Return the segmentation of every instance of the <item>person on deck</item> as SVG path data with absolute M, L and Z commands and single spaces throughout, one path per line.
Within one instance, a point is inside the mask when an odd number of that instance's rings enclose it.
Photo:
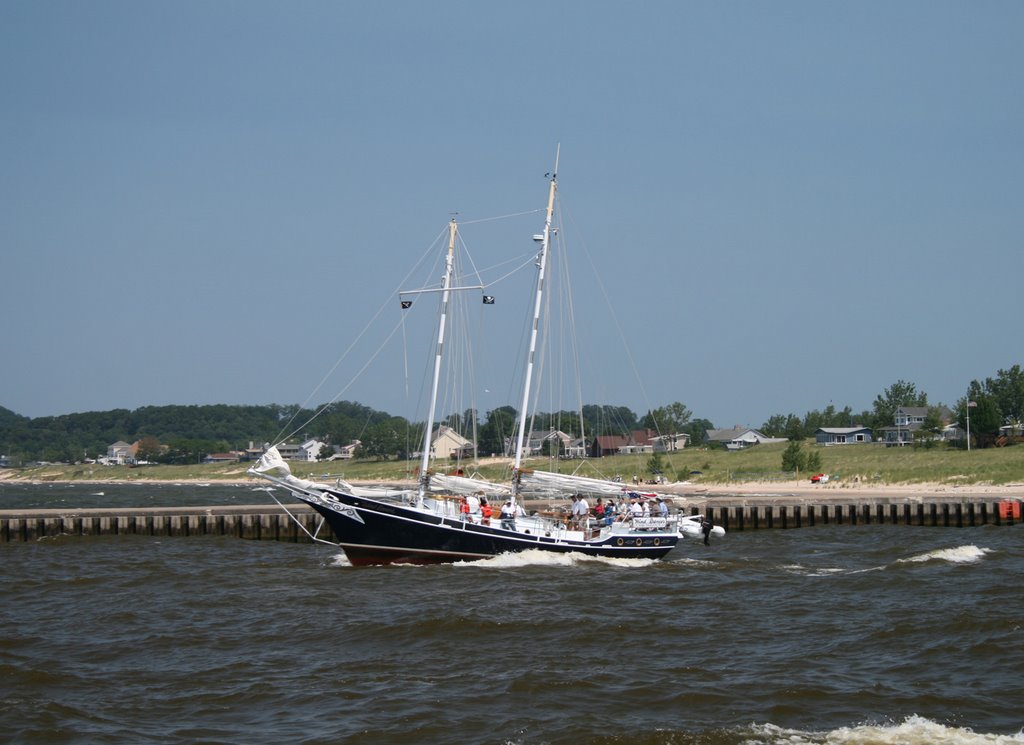
M 613 499 L 609 499 L 607 504 L 605 505 L 604 516 L 604 524 L 609 526 L 615 521 L 616 515 L 616 507 Z
M 490 522 L 493 514 L 492 508 L 487 501 L 485 496 L 480 498 L 481 503 L 480 507 L 482 522 L 483 525 L 490 526 Z
M 516 514 L 516 510 L 511 500 L 507 500 L 501 508 L 501 528 L 509 530 L 515 530 L 516 528 L 515 520 Z
M 579 518 L 584 527 L 590 514 L 590 509 L 589 504 L 583 495 L 579 494 L 577 503 Z
M 463 522 L 470 520 L 470 507 L 466 497 L 464 496 L 460 498 L 460 503 L 459 507 L 460 513 L 460 518 Z

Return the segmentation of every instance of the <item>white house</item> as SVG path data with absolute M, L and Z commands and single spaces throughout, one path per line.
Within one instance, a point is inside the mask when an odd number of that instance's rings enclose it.
M 531 456 L 544 454 L 546 443 L 557 441 L 557 453 L 560 454 L 567 451 L 572 441 L 572 436 L 556 429 L 550 429 L 545 431 L 532 433 L 526 446 L 524 446 L 524 455 Z M 554 444 L 548 447 L 555 447 Z
M 684 449 L 690 441 L 690 435 L 686 433 L 676 433 L 656 436 L 651 438 L 654 452 L 674 452 Z
M 431 444 L 431 452 L 434 457 L 439 458 L 455 458 L 468 447 L 472 447 L 472 442 L 462 436 L 454 430 L 445 425 L 440 425 L 435 432 Z
M 772 438 L 767 436 L 755 429 L 736 426 L 730 429 L 711 429 L 706 431 L 705 440 L 710 443 L 718 442 L 723 444 L 727 450 L 739 450 L 759 444 L 764 444 L 780 442 L 785 442 L 787 438 Z
M 297 460 L 312 462 L 318 460 L 321 450 L 327 446 L 324 443 L 315 439 L 310 439 L 300 444 Z
M 123 441 L 118 441 L 110 445 L 109 444 L 106 458 L 101 460 L 104 464 L 110 464 L 123 465 L 135 463 L 134 449 L 132 445 Z

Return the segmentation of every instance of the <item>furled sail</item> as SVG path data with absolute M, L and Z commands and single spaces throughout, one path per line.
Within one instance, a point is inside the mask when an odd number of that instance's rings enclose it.
M 567 474 L 559 474 L 537 470 L 533 471 L 524 471 L 521 477 L 521 484 L 524 491 L 547 493 L 581 493 L 593 495 L 618 495 L 628 491 L 627 486 L 620 482 Z
M 299 478 L 293 475 L 289 466 L 277 450 L 276 446 L 272 446 L 263 454 L 254 466 L 250 467 L 249 472 L 255 474 L 268 474 L 273 475 L 276 470 L 283 474 L 282 479 L 285 483 L 301 489 L 315 489 L 323 487 L 314 482 Z
M 499 484 L 480 479 L 450 475 L 432 474 L 430 478 L 430 490 L 435 491 L 442 491 L 447 493 L 460 495 L 483 494 L 488 497 L 501 498 L 507 498 L 511 493 L 511 486 Z

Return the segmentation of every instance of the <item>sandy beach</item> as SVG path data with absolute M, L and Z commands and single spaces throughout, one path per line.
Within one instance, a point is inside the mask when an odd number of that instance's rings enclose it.
M 625 488 L 642 493 L 654 493 L 672 498 L 680 503 L 695 504 L 718 498 L 729 498 L 752 502 L 803 503 L 869 499 L 900 501 L 944 501 L 949 500 L 1024 499 L 1024 482 L 1001 485 L 974 484 L 958 485 L 931 483 L 882 484 L 865 481 L 831 481 L 822 485 L 802 479 L 785 481 L 754 481 L 711 483 L 678 482 L 663 484 L 622 484 Z M 1 469 L 0 483 L 75 483 L 79 482 L 46 479 L 38 480 L 20 478 L 16 469 Z M 125 479 L 91 480 L 80 482 L 92 485 L 108 484 L 170 484 L 166 479 L 132 478 Z M 260 481 L 251 477 L 233 479 L 175 479 L 172 483 L 215 484 L 252 484 Z M 416 481 L 390 482 L 351 480 L 353 485 L 415 489 Z M 530 503 L 558 504 L 561 500 L 541 499 L 526 499 Z

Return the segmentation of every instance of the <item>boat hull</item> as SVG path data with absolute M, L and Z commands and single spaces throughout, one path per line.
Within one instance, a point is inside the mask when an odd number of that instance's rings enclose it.
M 680 537 L 677 533 L 639 531 L 607 535 L 600 539 L 576 540 L 501 528 L 438 515 L 412 507 L 356 496 L 333 490 L 324 490 L 318 493 L 295 493 L 295 497 L 308 504 L 324 517 L 350 562 L 356 566 L 388 564 L 430 564 L 477 560 L 502 554 L 536 550 L 609 558 L 662 559 L 677 543 Z

